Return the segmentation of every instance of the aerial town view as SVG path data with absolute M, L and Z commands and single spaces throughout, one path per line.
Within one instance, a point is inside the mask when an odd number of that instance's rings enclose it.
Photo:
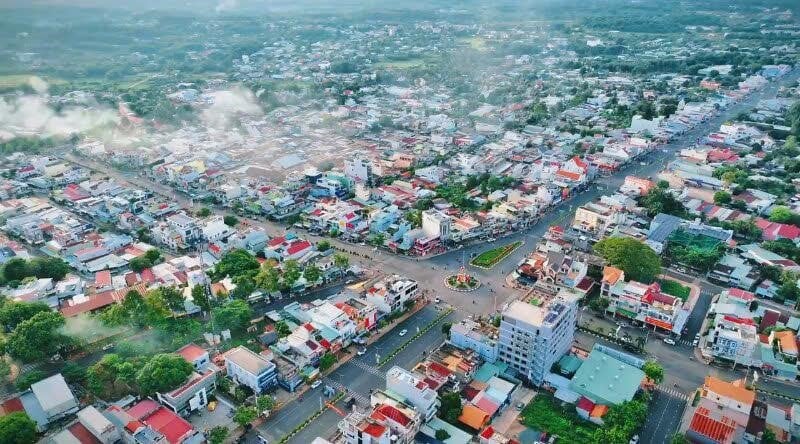
M 780 0 L 0 0 L 0 444 L 692 444 L 800 443 L 800 0 Z

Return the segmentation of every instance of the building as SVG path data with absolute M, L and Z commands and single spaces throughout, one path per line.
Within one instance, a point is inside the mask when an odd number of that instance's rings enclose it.
M 757 331 L 757 327 L 752 319 L 738 317 L 734 315 L 718 315 L 715 320 L 714 327 L 707 340 L 707 347 L 714 357 L 724 359 L 747 366 L 751 366 L 760 360 L 756 354 L 758 350 L 759 338 Z
M 518 372 L 520 376 L 537 385 L 541 384 L 555 362 L 571 348 L 576 326 L 577 298 L 570 295 L 563 295 L 544 301 L 533 299 L 529 301 L 513 301 L 502 314 L 498 344 L 498 358 Z
M 183 385 L 167 393 L 157 393 L 157 398 L 160 403 L 179 415 L 184 416 L 191 412 L 201 409 L 207 405 L 209 396 L 216 389 L 216 384 L 217 372 L 210 368 L 201 373 L 193 373 Z
M 209 352 L 197 345 L 192 343 L 190 343 L 177 350 L 176 354 L 182 356 L 186 361 L 190 363 L 199 371 L 205 368 L 210 362 Z
M 18 398 L 29 417 L 37 423 L 37 428 L 41 431 L 46 430 L 51 423 L 79 411 L 78 402 L 61 374 L 57 374 L 33 384 L 29 390 L 25 392 Z
M 441 241 L 447 241 L 450 237 L 451 226 L 452 222 L 450 216 L 434 209 L 422 211 L 422 230 L 427 238 L 437 238 Z
M 261 393 L 268 390 L 277 385 L 277 372 L 276 365 L 243 346 L 240 346 L 230 350 L 224 354 L 225 364 L 227 376 L 237 383 L 247 386 L 256 393 Z
M 424 422 L 428 421 L 435 416 L 440 404 L 437 393 L 422 379 L 416 375 L 398 366 L 393 366 L 386 374 L 386 388 L 391 391 L 403 397 L 406 403 L 412 405 L 421 413 Z
M 369 413 L 363 413 L 356 410 L 349 414 L 337 425 L 343 436 L 343 442 L 350 444 L 411 444 L 415 442 L 415 438 L 420 429 L 423 422 L 421 414 L 413 407 L 381 391 L 374 391 L 370 396 L 370 401 L 372 408 Z
M 588 357 L 581 365 L 570 382 L 570 389 L 591 401 L 595 405 L 603 405 L 608 406 L 617 405 L 632 399 L 639 389 L 645 378 L 645 374 L 640 368 L 607 353 L 601 348 L 596 347 L 590 353 Z M 634 358 L 628 357 L 628 361 Z
M 473 350 L 487 362 L 496 362 L 498 353 L 498 329 L 491 325 L 479 323 L 469 319 L 465 319 L 451 327 L 450 332 L 449 342 L 458 347 Z
M 62 431 L 51 437 L 50 441 L 54 444 L 113 444 L 117 442 L 121 439 L 121 435 L 120 430 L 105 417 L 102 413 L 92 406 L 89 406 L 77 413 L 77 421 L 68 426 Z

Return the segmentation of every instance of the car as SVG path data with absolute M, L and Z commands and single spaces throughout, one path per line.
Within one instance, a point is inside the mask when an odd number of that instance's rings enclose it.
M 102 348 L 103 351 L 106 351 L 111 349 L 114 348 L 115 344 L 111 343 L 104 345 Z
M 638 434 L 636 435 L 635 435 L 630 439 L 629 444 L 638 444 L 640 439 Z
M 441 302 L 441 299 L 438 297 L 437 296 L 434 300 L 435 303 L 438 304 Z
M 699 343 L 699 340 L 695 339 L 694 341 L 693 339 L 692 345 L 693 347 L 697 347 Z
M 318 387 L 322 384 L 322 381 L 320 380 L 316 380 L 310 385 L 311 389 L 314 389 Z
M 408 333 L 407 329 L 403 329 L 399 332 L 399 336 L 404 336 Z
M 668 337 L 663 339 L 663 342 L 669 345 L 676 345 L 676 342 L 671 338 Z
M 360 349 L 357 351 L 357 355 L 359 356 L 363 356 L 366 352 L 366 350 L 364 349 Z
M 524 409 L 525 405 L 524 403 L 520 402 L 518 402 L 515 407 L 517 409 L 515 410 L 522 411 Z

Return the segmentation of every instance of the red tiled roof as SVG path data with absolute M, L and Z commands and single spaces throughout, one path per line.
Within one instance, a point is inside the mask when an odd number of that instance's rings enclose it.
M 101 444 L 101 441 L 96 438 L 82 423 L 77 422 L 72 425 L 68 427 L 69 432 L 82 444 Z
M 728 291 L 728 295 L 746 301 L 751 301 L 755 299 L 755 295 L 751 292 L 737 288 L 729 288 Z
M 386 427 L 382 425 L 375 423 L 371 422 L 363 428 L 363 432 L 367 434 L 376 438 L 380 438 L 386 431 Z
M 690 429 L 719 443 L 727 443 L 731 442 L 735 429 L 734 425 L 727 424 L 706 416 L 707 410 L 703 408 L 698 408 L 691 420 Z
M 190 343 L 177 350 L 176 353 L 184 358 L 188 362 L 192 363 L 196 360 L 204 356 L 208 352 L 201 347 L 193 343 Z
M 585 397 L 581 397 L 576 406 L 577 409 L 583 410 L 587 412 L 591 412 L 595 405 L 592 401 Z
M 292 243 L 288 248 L 287 251 L 288 254 L 291 255 L 295 254 L 311 247 L 311 243 L 305 240 L 304 241 L 300 241 Z
M 0 404 L 0 410 L 4 414 L 8 414 L 10 413 L 24 411 L 24 407 L 19 397 L 15 397 L 5 401 Z
M 160 407 L 153 413 L 145 419 L 145 423 L 162 434 L 171 444 L 178 444 L 184 440 L 193 430 L 192 426 L 182 418 L 164 407 Z
M 488 426 L 480 433 L 480 437 L 484 439 L 490 439 L 494 434 L 494 430 L 492 426 Z
M 96 273 L 95 278 L 95 285 L 98 287 L 103 287 L 110 286 L 112 282 L 112 278 L 110 270 L 103 270 Z
M 382 404 L 376 408 L 376 411 L 388 418 L 401 425 L 405 427 L 411 422 L 409 418 L 402 412 L 396 408 L 390 405 Z

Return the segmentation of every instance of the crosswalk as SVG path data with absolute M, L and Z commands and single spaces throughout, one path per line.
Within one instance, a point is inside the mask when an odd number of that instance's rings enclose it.
M 328 378 L 324 380 L 325 384 L 329 385 L 334 388 L 347 394 L 347 396 L 352 396 L 359 404 L 366 405 L 370 405 L 370 401 L 369 397 L 361 393 L 359 393 L 350 390 L 340 382 Z
M 657 391 L 663 393 L 672 397 L 680 399 L 687 402 L 690 396 L 676 388 L 659 385 L 656 388 Z
M 378 377 L 384 380 L 386 379 L 385 372 L 380 370 L 377 368 L 368 364 L 360 359 L 353 359 L 348 362 L 354 365 L 365 371 Z

